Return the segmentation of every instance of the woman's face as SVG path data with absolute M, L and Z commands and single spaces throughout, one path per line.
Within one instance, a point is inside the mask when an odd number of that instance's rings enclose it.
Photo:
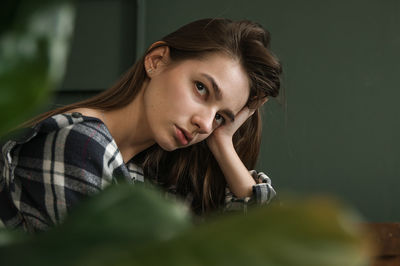
M 150 79 L 144 91 L 144 109 L 147 122 L 154 140 L 162 149 L 170 151 L 197 143 L 207 138 L 217 128 L 231 121 L 246 104 L 249 94 L 249 83 L 247 75 L 238 62 L 223 54 L 212 54 L 203 59 L 187 60 L 171 65 L 160 63 L 149 75 Z

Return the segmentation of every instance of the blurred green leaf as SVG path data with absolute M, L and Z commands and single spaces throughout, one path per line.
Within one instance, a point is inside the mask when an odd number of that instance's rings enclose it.
M 189 211 L 186 206 L 175 201 L 165 199 L 158 190 L 146 188 L 139 185 L 122 184 L 117 186 L 111 186 L 100 193 L 79 204 L 68 217 L 63 224 L 47 232 L 32 237 L 27 241 L 0 248 L 0 265 L 75 265 L 77 260 L 89 254 L 99 254 L 99 250 L 103 250 L 105 254 L 114 254 L 120 250 L 132 249 L 151 243 L 168 240 L 187 229 L 191 226 Z M 23 249 L 24 256 L 18 256 Z
M 45 1 L 22 1 L 8 2 L 5 6 L 7 10 L 1 12 L 8 15 L 1 19 L 2 25 L 0 34 L 0 136 L 34 113 L 38 107 L 46 98 L 49 91 L 61 81 L 65 71 L 69 40 L 72 34 L 74 18 L 74 10 L 71 1 Z
M 316 199 L 288 202 L 283 206 L 272 206 L 268 208 L 257 208 L 250 211 L 247 216 L 239 215 L 232 215 L 221 217 L 193 228 L 189 231 L 167 242 L 160 242 L 135 248 L 126 247 L 125 251 L 120 251 L 116 253 L 88 254 L 77 265 L 93 266 L 104 265 L 172 265 L 176 266 L 205 265 L 229 265 L 310 266 L 354 266 L 369 265 L 369 246 L 360 229 L 353 213 L 333 201 Z
M 230 214 L 214 218 L 190 229 L 187 209 L 180 204 L 168 201 L 152 190 L 126 185 L 108 189 L 79 206 L 66 220 L 64 224 L 46 233 L 34 237 L 23 244 L 19 243 L 0 248 L 0 265 L 22 265 L 26 263 L 37 265 L 98 265 L 183 265 L 246 265 L 297 266 L 355 266 L 368 265 L 370 248 L 369 243 L 359 225 L 359 221 L 353 212 L 334 201 L 318 198 L 299 201 L 286 201 L 283 206 L 271 206 L 251 209 L 247 215 Z M 20 250 L 24 250 L 24 257 L 18 257 Z
M 18 231 L 14 231 L 8 230 L 4 228 L 0 228 L 0 248 L 2 247 L 11 245 L 24 242 L 25 241 L 29 238 L 28 237 L 24 232 Z

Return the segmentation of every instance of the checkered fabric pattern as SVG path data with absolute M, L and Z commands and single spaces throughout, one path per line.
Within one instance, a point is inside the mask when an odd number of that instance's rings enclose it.
M 122 180 L 132 183 L 145 181 L 143 170 L 137 165 L 132 162 L 124 163 L 122 157 L 115 142 L 104 124 L 98 118 L 82 116 L 79 112 L 70 114 L 59 114 L 45 120 L 34 127 L 29 129 L 18 139 L 12 139 L 2 145 L 0 161 L 0 220 L 7 228 L 20 228 L 29 232 L 42 231 L 61 222 L 73 206 L 84 198 L 100 191 L 110 184 L 117 183 Z M 270 179 L 264 174 L 250 171 L 258 184 L 253 187 L 253 197 L 238 199 L 227 189 L 226 193 L 225 210 L 246 209 L 248 204 L 254 202 L 260 204 L 268 203 L 275 195 Z

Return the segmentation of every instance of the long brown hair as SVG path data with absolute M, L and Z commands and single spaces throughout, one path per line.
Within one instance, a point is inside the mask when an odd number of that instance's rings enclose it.
M 35 124 L 53 115 L 65 112 L 77 108 L 85 107 L 107 111 L 121 108 L 130 103 L 136 96 L 147 78 L 144 67 L 144 60 L 147 53 L 162 45 L 167 45 L 170 50 L 171 63 L 176 63 L 184 60 L 198 58 L 214 53 L 224 53 L 239 61 L 248 75 L 250 82 L 250 93 L 246 105 L 252 108 L 257 108 L 262 100 L 268 97 L 277 97 L 280 87 L 280 75 L 282 71 L 280 63 L 269 49 L 270 37 L 269 33 L 258 24 L 246 20 L 242 21 L 232 21 L 228 19 L 203 19 L 188 24 L 161 39 L 160 44 L 153 47 L 139 60 L 135 63 L 117 83 L 107 90 L 92 98 L 47 112 L 30 121 L 29 125 Z M 145 175 L 166 188 L 174 187 L 178 195 L 187 196 L 190 192 L 193 198 L 192 209 L 197 213 L 202 213 L 214 210 L 223 204 L 225 192 L 226 182 L 216 161 L 204 141 L 188 147 L 169 152 L 163 150 L 156 144 L 140 154 L 141 161 Z M 240 127 L 233 137 L 233 141 L 236 151 L 246 167 L 250 169 L 254 168 L 258 157 L 261 138 L 261 120 L 258 108 L 253 115 Z

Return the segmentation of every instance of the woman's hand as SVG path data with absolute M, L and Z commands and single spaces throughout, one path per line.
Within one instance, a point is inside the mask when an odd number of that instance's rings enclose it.
M 237 115 L 235 118 L 235 121 L 227 121 L 221 126 L 214 130 L 214 131 L 207 139 L 207 143 L 211 151 L 213 152 L 227 145 L 232 145 L 232 138 L 234 134 L 247 119 L 252 115 L 253 115 L 256 109 L 250 109 L 245 106 Z
M 257 108 L 259 108 L 269 100 L 266 98 L 261 101 L 259 106 L 255 109 L 251 109 L 246 106 L 244 106 L 240 112 L 239 112 L 235 118 L 235 121 L 231 122 L 232 121 L 226 121 L 225 124 L 214 130 L 214 131 L 207 139 L 207 143 L 214 156 L 218 149 L 226 147 L 226 145 L 233 145 L 232 140 L 233 135 L 250 116 L 253 115 Z

